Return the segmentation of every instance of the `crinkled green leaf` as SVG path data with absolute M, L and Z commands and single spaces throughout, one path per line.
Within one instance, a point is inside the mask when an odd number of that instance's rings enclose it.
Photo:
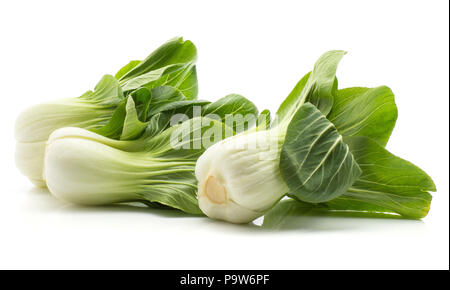
M 315 64 L 314 68 L 302 93 L 305 97 L 305 101 L 314 104 L 326 117 L 333 106 L 334 96 L 337 90 L 337 84 L 336 73 L 338 64 L 346 52 L 341 50 L 335 50 L 324 53 Z
M 300 102 L 300 97 L 302 96 L 302 92 L 309 79 L 311 72 L 309 72 L 301 78 L 294 88 L 287 97 L 282 103 L 278 109 L 276 115 L 279 122 L 289 119 L 295 112 Z
M 123 67 L 116 73 L 114 77 L 118 80 L 132 69 L 136 67 L 137 65 L 141 63 L 141 61 L 137 60 L 133 60 L 128 63 L 128 64 Z
M 172 115 L 163 113 L 159 113 L 154 115 L 153 115 L 149 121 L 144 133 L 145 137 L 149 138 L 157 135 L 161 132 L 163 131 L 170 126 L 170 119 Z
M 192 65 L 186 67 L 183 72 L 173 79 L 167 82 L 167 84 L 178 88 L 188 100 L 192 100 L 197 98 L 198 92 L 198 84 L 196 66 Z
M 129 96 L 134 99 L 135 106 L 139 120 L 144 121 L 148 120 L 149 116 L 148 116 L 151 100 L 152 102 L 152 96 L 151 98 L 152 93 L 149 89 L 142 87 L 130 93 Z
M 160 107 L 161 112 L 156 114 L 152 116 L 147 127 L 145 131 L 145 136 L 154 136 L 171 126 L 172 117 L 176 117 L 178 115 L 182 115 L 188 119 L 194 117 L 194 112 L 193 108 L 198 107 L 200 113 L 202 106 L 210 103 L 209 101 L 195 100 L 185 100 L 183 101 L 177 101 L 170 103 L 165 104 L 165 105 Z
M 149 89 L 156 87 L 156 82 L 160 81 L 160 78 L 167 77 L 171 74 L 181 70 L 186 66 L 183 64 L 173 64 L 154 70 L 150 71 L 146 73 L 127 80 L 128 81 L 121 81 L 121 85 L 124 92 L 129 91 L 135 90 L 141 87 L 145 87 Z
M 158 109 L 157 112 L 161 112 L 174 111 L 174 114 L 178 113 L 185 112 L 183 109 L 187 107 L 192 107 L 196 106 L 201 108 L 206 105 L 212 102 L 208 101 L 202 100 L 181 100 L 179 101 L 175 101 L 161 105 Z M 193 114 L 189 111 L 190 112 L 186 112 L 186 115 L 191 116 Z
M 348 215 L 356 215 L 361 214 L 365 216 L 384 217 L 393 217 L 400 216 L 404 218 L 420 219 L 426 216 L 429 210 L 432 197 L 429 192 L 437 190 L 431 178 L 423 171 L 411 163 L 392 154 L 376 142 L 366 137 L 356 136 L 344 138 L 362 170 L 362 174 L 348 190 L 345 194 L 327 202 L 318 204 L 308 204 L 297 201 L 298 205 L 290 202 L 280 207 L 276 206 L 276 211 L 270 213 L 268 220 L 272 224 L 282 219 L 281 215 L 286 215 L 290 208 L 296 208 L 297 212 L 306 208 L 315 213 L 330 215 L 336 213 Z M 296 196 L 290 195 L 295 200 Z
M 392 91 L 386 85 L 374 88 L 370 88 L 356 87 L 339 90 L 335 96 L 334 103 L 328 118 L 336 127 L 341 135 L 346 136 L 365 136 L 377 141 L 380 145 L 385 146 L 395 125 L 397 117 L 397 109 Z
M 195 64 L 197 56 L 196 48 L 193 43 L 189 41 L 185 41 L 181 38 L 174 38 L 161 46 L 157 49 L 149 56 L 144 60 L 140 62 L 132 62 L 120 70 L 118 74 L 119 80 L 125 92 L 131 91 L 143 87 L 150 89 L 160 86 L 171 86 L 179 89 L 188 100 L 195 99 L 198 93 L 198 87 L 196 69 Z
M 161 86 L 149 90 L 146 88 L 140 88 L 132 92 L 116 109 L 108 123 L 101 128 L 93 131 L 97 133 L 110 138 L 125 140 L 129 140 L 134 139 L 144 132 L 148 123 L 152 116 L 164 111 L 170 111 L 180 107 L 192 106 L 198 103 L 204 104 L 204 102 L 194 101 L 186 101 L 183 95 L 177 89 L 166 86 Z
M 88 92 L 82 95 L 79 99 L 85 99 L 90 101 L 92 105 L 102 105 L 106 106 L 110 105 L 111 106 L 115 105 L 119 103 L 123 97 L 123 94 L 120 86 L 117 80 L 113 76 L 109 75 L 105 75 L 97 84 L 94 89 L 93 93 Z
M 272 230 L 289 229 L 308 228 L 309 224 L 311 221 L 311 217 L 323 216 L 332 217 L 346 217 L 369 218 L 400 218 L 400 216 L 391 214 L 376 210 L 369 209 L 365 206 L 361 206 L 352 202 L 346 204 L 339 202 L 333 202 L 342 199 L 338 198 L 331 202 L 316 204 L 303 202 L 295 199 L 289 199 L 283 200 L 273 207 L 269 212 L 265 214 L 262 226 L 263 228 Z
M 411 163 L 392 154 L 376 142 L 366 137 L 346 137 L 345 140 L 359 165 L 362 171 L 361 175 L 345 194 L 340 197 L 336 202 L 359 203 L 359 206 L 364 206 L 370 209 L 377 209 L 386 212 L 393 212 L 409 218 L 423 218 L 428 213 L 432 197 L 429 192 L 437 190 L 432 180 L 426 173 L 416 166 Z
M 313 104 L 305 103 L 294 116 L 288 127 L 284 143 L 281 151 L 280 160 L 280 168 L 282 176 L 288 186 L 291 193 L 303 201 L 310 202 L 324 202 L 335 198 L 345 193 L 361 173 L 361 171 L 352 154 L 335 127 Z
M 236 94 L 231 94 L 222 98 L 217 101 L 207 105 L 203 108 L 202 113 L 203 116 L 219 116 L 220 120 L 237 132 L 242 132 L 246 130 L 255 125 L 258 114 L 258 110 L 254 104 L 246 98 L 240 95 Z
M 176 37 L 166 42 L 155 50 L 146 58 L 137 65 L 120 77 L 121 82 L 127 81 L 138 76 L 140 76 L 152 71 L 176 64 L 189 64 L 195 62 L 197 57 L 197 51 L 195 46 L 190 40 L 184 41 L 182 37 Z
M 122 133 L 123 125 L 125 120 L 126 114 L 126 107 L 127 99 L 123 99 L 116 108 L 108 122 L 100 128 L 95 128 L 90 131 L 92 131 L 103 136 L 115 139 L 119 139 Z
M 337 90 L 336 70 L 339 63 L 342 58 L 346 53 L 345 51 L 337 50 L 325 52 L 316 62 L 313 71 L 304 76 L 297 84 L 293 90 L 279 108 L 277 112 L 277 118 L 278 122 L 289 121 L 303 103 L 309 102 L 316 106 L 326 117 L 333 106 L 333 100 Z
M 149 109 L 147 115 L 150 116 L 166 110 L 171 109 L 166 106 L 180 101 L 184 101 L 185 99 L 184 95 L 178 90 L 172 87 L 168 86 L 160 86 L 153 88 L 150 92 L 150 97 L 151 99 Z
M 187 100 L 192 100 L 197 98 L 198 90 L 198 84 L 197 77 L 196 68 L 194 64 L 190 64 L 177 71 L 165 75 L 159 79 L 155 81 L 145 85 L 145 87 L 149 88 L 153 88 L 157 86 L 171 86 L 176 88 L 185 96 Z
M 188 119 L 201 116 L 206 116 L 226 123 L 226 118 L 233 114 L 233 116 L 239 114 L 243 116 L 250 114 L 256 114 L 257 110 L 253 103 L 244 97 L 237 95 L 229 95 L 213 103 L 201 100 L 192 100 L 176 101 L 162 105 L 158 111 L 162 113 L 155 114 L 155 116 L 150 122 L 146 134 L 154 135 L 158 132 L 170 127 L 171 119 L 174 116 L 183 116 Z M 235 129 L 240 125 L 246 129 L 253 124 L 254 120 L 250 120 L 249 125 L 244 127 L 245 118 L 238 118 L 232 119 L 237 121 L 233 123 Z
M 129 97 L 126 104 L 126 112 L 122 132 L 120 138 L 122 140 L 130 140 L 134 139 L 140 135 L 146 128 L 149 122 L 142 122 L 139 120 L 134 101 L 132 97 Z

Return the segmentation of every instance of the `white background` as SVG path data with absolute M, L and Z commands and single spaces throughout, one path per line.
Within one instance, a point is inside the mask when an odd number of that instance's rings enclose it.
M 0 28 L 1 136 L 0 268 L 58 268 L 235 269 L 441 269 L 449 267 L 448 130 L 449 70 L 448 1 L 243 1 L 90 1 L 0 1 Z M 198 48 L 199 98 L 215 100 L 230 93 L 239 93 L 253 100 L 260 109 L 269 108 L 274 111 L 304 73 L 310 70 L 319 54 L 331 49 L 343 49 L 348 51 L 338 70 L 339 87 L 388 85 L 394 90 L 400 116 L 387 149 L 415 163 L 432 176 L 437 186 L 429 215 L 421 221 L 342 218 L 299 218 L 278 231 L 268 231 L 254 225 L 238 226 L 196 217 L 139 208 L 82 208 L 60 202 L 44 191 L 35 189 L 14 166 L 14 122 L 20 111 L 33 104 L 53 99 L 75 97 L 94 86 L 104 73 L 113 73 L 130 60 L 143 58 L 161 43 L 177 35 L 194 41 Z

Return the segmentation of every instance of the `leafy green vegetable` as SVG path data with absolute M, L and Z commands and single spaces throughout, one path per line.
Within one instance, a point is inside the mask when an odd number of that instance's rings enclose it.
M 143 87 L 150 89 L 157 86 L 155 83 L 163 77 L 167 78 L 170 75 L 175 73 L 183 68 L 183 65 L 179 64 L 170 65 L 154 70 L 150 71 L 146 73 L 135 77 L 126 81 L 121 81 L 121 85 L 124 91 L 132 91 L 137 89 Z
M 428 191 L 436 191 L 434 183 L 426 173 L 411 163 L 392 154 L 376 142 L 365 136 L 345 137 L 345 142 L 348 144 L 362 171 L 361 175 L 345 193 L 339 197 L 324 203 L 311 204 L 316 214 L 329 214 L 330 212 L 367 213 L 371 216 L 397 215 L 405 218 L 418 219 L 425 217 L 429 210 L 432 197 Z M 296 195 L 290 194 L 288 195 L 300 202 Z M 283 211 L 279 207 L 277 211 Z
M 334 97 L 337 93 L 337 87 L 336 72 L 338 63 L 345 54 L 345 51 L 331 51 L 322 55 L 315 64 L 313 71 L 303 77 L 280 107 L 277 113 L 280 123 L 276 124 L 283 131 L 287 126 L 285 138 L 280 155 L 280 170 L 284 180 L 289 187 L 290 193 L 295 194 L 298 199 L 309 202 L 323 202 L 341 196 L 361 173 L 359 167 L 335 126 L 326 117 L 333 107 Z
M 162 86 L 170 86 L 175 87 L 189 100 L 193 100 L 197 98 L 198 90 L 197 76 L 196 67 L 193 63 L 189 65 L 184 67 L 184 68 L 177 71 L 172 74 L 165 75 L 165 78 L 161 78 L 153 83 L 152 82 L 151 87 Z M 147 84 L 146 87 L 150 87 Z
M 275 119 L 268 130 L 261 129 L 260 121 L 257 128 L 225 140 L 210 147 L 198 160 L 196 170 L 199 187 L 199 205 L 203 212 L 210 217 L 237 223 L 246 223 L 262 215 L 271 208 L 286 194 L 298 203 L 289 202 L 287 207 L 278 207 L 268 220 L 277 220 L 284 210 L 298 209 L 323 213 L 342 211 L 375 215 L 395 214 L 410 218 L 421 218 L 427 214 L 431 197 L 428 192 L 434 190 L 434 184 L 424 172 L 408 162 L 394 156 L 384 149 L 394 127 L 397 116 L 397 110 L 391 90 L 387 87 L 367 88 L 358 87 L 338 90 L 336 72 L 339 61 L 345 55 L 345 51 L 331 51 L 322 55 L 316 63 L 313 70 L 302 78 L 279 108 Z
M 168 86 L 160 86 L 150 89 L 145 86 L 131 92 L 121 100 L 109 122 L 95 133 L 77 128 L 64 128 L 54 131 L 49 139 L 45 156 L 45 171 L 46 181 L 51 193 L 61 199 L 74 203 L 92 205 L 139 201 L 151 206 L 160 205 L 181 210 L 187 213 L 200 214 L 196 197 L 197 185 L 194 173 L 196 159 L 206 148 L 234 131 L 224 123 L 231 114 L 248 114 L 257 115 L 258 111 L 250 101 L 240 95 L 229 95 L 213 103 L 196 100 L 188 100 L 178 89 Z M 175 119 L 179 114 L 182 119 Z M 213 113 L 217 120 L 212 119 Z
M 337 90 L 336 70 L 339 63 L 342 58 L 346 53 L 346 51 L 336 50 L 324 53 L 315 63 L 313 71 L 304 76 L 297 84 L 293 90 L 281 105 L 277 112 L 277 117 L 280 122 L 285 122 L 289 123 L 290 119 L 305 102 L 309 102 L 316 106 L 326 117 L 333 106 L 334 96 Z
M 385 148 L 396 122 L 397 110 L 392 91 L 386 86 L 371 88 L 355 87 L 338 90 L 337 66 L 346 52 L 339 50 L 327 51 L 317 60 L 312 71 L 303 76 L 279 108 L 273 121 L 267 109 L 260 114 L 254 104 L 240 95 L 232 94 L 213 102 L 197 100 L 198 89 L 196 68 L 197 50 L 193 43 L 178 37 L 168 41 L 143 60 L 133 60 L 120 69 L 114 76 L 105 75 L 94 89 L 77 98 L 38 105 L 24 112 L 16 122 L 16 163 L 20 170 L 36 184 L 47 185 L 53 195 L 73 203 L 95 205 L 138 201 L 153 207 L 175 208 L 191 214 L 199 214 L 236 223 L 245 223 L 265 214 L 263 226 L 267 228 L 281 227 L 292 217 L 311 215 L 332 215 L 409 218 L 420 219 L 428 214 L 432 197 L 429 192 L 437 190 L 430 177 L 415 165 L 388 152 Z
M 197 50 L 194 44 L 190 41 L 184 41 L 180 36 L 167 42 L 161 46 L 141 62 L 135 61 L 131 62 L 121 69 L 116 76 L 118 79 L 124 91 L 129 91 L 144 87 L 151 89 L 158 86 L 171 86 L 179 89 L 184 96 L 189 100 L 196 99 L 198 91 L 197 78 L 195 64 L 197 57 Z
M 196 197 L 197 185 L 194 173 L 196 160 L 209 145 L 204 139 L 208 131 L 214 130 L 222 135 L 226 134 L 226 125 L 220 121 L 204 117 L 197 117 L 163 130 L 157 124 L 158 120 L 150 121 L 156 129 L 152 127 L 138 139 L 131 141 L 121 141 L 104 137 L 86 130 L 77 128 L 63 128 L 55 131 L 49 138 L 45 158 L 45 171 L 46 181 L 51 193 L 59 198 L 73 203 L 89 205 L 101 205 L 115 203 L 139 201 L 146 204 L 155 203 L 178 209 L 191 214 L 201 214 Z M 155 118 L 161 119 L 162 114 L 158 114 Z
M 325 116 L 330 111 L 333 104 L 333 96 L 337 90 L 336 72 L 338 63 L 346 52 L 340 51 L 330 51 L 321 56 L 316 63 L 312 72 L 303 77 L 277 111 L 276 119 L 268 130 L 261 130 L 260 126 L 249 132 L 245 132 L 216 144 L 210 147 L 197 162 L 196 175 L 199 182 L 199 205 L 203 212 L 210 217 L 237 223 L 246 223 L 262 215 L 273 206 L 288 192 L 292 192 L 300 199 L 312 202 L 323 202 L 342 195 L 360 174 L 360 170 L 347 146 L 333 124 L 328 121 Z
M 295 196 L 289 195 L 296 200 L 285 200 L 279 203 L 265 215 L 263 227 L 270 228 L 279 228 L 284 226 L 290 219 L 306 215 L 310 216 L 319 215 L 333 216 L 391 218 L 397 217 L 419 219 L 427 215 L 430 206 L 431 196 L 427 191 L 435 191 L 435 185 L 429 176 L 411 163 L 391 154 L 375 142 L 365 137 L 351 137 L 346 140 L 351 147 L 356 148 L 354 153 L 363 170 L 362 176 L 349 189 L 347 193 L 328 202 L 315 204 L 299 201 Z
M 93 205 L 101 205 L 115 203 L 141 201 L 161 204 L 193 214 L 202 214 L 197 205 L 196 192 L 196 181 L 194 173 L 195 161 L 205 148 L 198 148 L 184 149 L 182 143 L 179 150 L 172 146 L 172 133 L 183 126 L 183 133 L 191 135 L 189 142 L 194 144 L 197 131 L 202 134 L 212 126 L 222 130 L 223 125 L 220 121 L 209 120 L 210 125 L 197 127 L 193 126 L 194 118 L 164 131 L 159 135 L 134 142 L 128 141 L 116 141 L 79 128 L 64 128 L 57 130 L 50 136 L 45 157 L 45 171 L 46 181 L 51 193 L 59 198 L 76 204 Z M 141 148 L 135 146 L 141 143 Z M 182 142 L 187 138 L 182 138 Z
M 131 94 L 127 102 L 123 101 L 107 124 L 94 132 L 110 138 L 125 140 L 133 139 L 140 136 L 146 128 L 153 116 L 164 112 L 166 125 L 162 126 L 160 122 L 161 116 L 157 118 L 159 126 L 163 129 L 169 127 L 170 117 L 179 114 L 183 115 L 188 118 L 194 118 L 194 108 L 198 108 L 197 117 L 204 116 L 217 119 L 234 128 L 235 130 L 238 125 L 243 130 L 249 128 L 244 126 L 246 119 L 238 117 L 244 115 L 255 116 L 258 111 L 254 104 L 242 96 L 238 95 L 229 95 L 218 100 L 212 103 L 207 101 L 197 100 L 186 100 L 184 96 L 176 89 L 168 86 L 160 86 L 149 91 L 145 88 L 141 88 L 140 91 L 146 90 L 147 94 L 141 93 L 137 104 L 132 100 L 135 95 Z M 226 117 L 235 122 L 227 124 Z M 250 119 L 250 127 L 255 119 Z M 140 115 L 138 111 L 146 113 Z
M 329 188 L 319 190 L 309 199 L 299 194 L 298 189 L 295 185 L 302 186 L 301 179 L 308 171 L 308 166 L 304 170 L 295 163 L 295 155 L 301 155 L 309 147 L 304 145 L 308 139 L 307 128 L 313 122 L 308 120 L 292 129 L 292 144 L 285 142 L 281 156 L 283 159 L 283 152 L 290 151 L 286 156 L 291 156 L 290 162 L 281 160 L 280 167 L 283 174 L 286 169 L 290 169 L 291 175 L 284 174 L 284 179 L 289 185 L 290 190 L 289 195 L 297 200 L 318 203 L 327 210 L 348 210 L 360 212 L 398 214 L 404 217 L 413 218 L 422 218 L 427 214 L 432 196 L 427 192 L 435 190 L 432 180 L 421 170 L 410 163 L 391 154 L 382 147 L 386 145 L 394 127 L 397 117 L 397 110 L 392 91 L 387 87 L 365 88 L 359 87 L 336 90 L 337 81 L 331 86 L 331 78 L 336 69 L 328 70 L 328 84 L 329 92 L 322 95 L 334 97 L 333 104 L 327 117 L 334 126 L 343 137 L 342 144 L 347 144 L 361 175 L 357 180 L 358 174 L 352 175 L 342 174 L 351 180 L 336 182 L 342 185 L 341 192 L 322 201 L 320 197 L 330 195 Z M 307 89 L 307 74 L 298 84 L 287 100 L 293 102 L 295 95 L 301 95 L 303 90 Z M 320 175 L 318 184 L 323 187 L 322 177 L 328 187 L 333 179 L 328 177 L 326 171 Z M 316 157 L 323 153 L 323 148 L 313 150 L 309 153 Z M 336 64 L 337 56 L 331 63 L 331 68 Z M 291 180 L 292 176 L 298 175 L 298 179 Z M 338 174 L 338 170 L 334 169 L 330 172 Z M 290 133 L 288 128 L 287 140 Z M 297 165 L 298 171 L 294 170 Z
M 332 107 L 337 88 L 336 72 L 339 62 L 346 53 L 345 51 L 330 51 L 323 54 L 316 63 L 309 79 L 302 94 L 305 96 L 305 100 L 315 105 L 324 115 L 328 115 L 328 114 Z
M 263 228 L 272 230 L 287 229 L 297 229 L 300 227 L 308 227 L 308 223 L 311 223 L 311 218 L 319 216 L 334 217 L 374 218 L 403 218 L 400 216 L 376 210 L 370 210 L 366 207 L 359 207 L 358 204 L 352 202 L 349 207 L 339 198 L 332 202 L 318 204 L 308 203 L 292 199 L 281 200 L 280 202 L 264 215 L 264 219 L 262 225 Z
M 323 114 L 312 104 L 306 102 L 298 111 L 293 118 L 289 125 L 280 158 L 280 168 L 283 178 L 289 187 L 291 193 L 298 197 L 298 199 L 309 202 L 324 202 L 332 199 L 345 193 L 362 172 L 353 157 L 348 147 L 343 141 L 343 139 L 331 122 L 327 120 Z
M 127 81 L 141 75 L 143 75 L 151 71 L 154 71 L 164 67 L 176 64 L 189 63 L 195 62 L 197 55 L 197 50 L 194 44 L 190 41 L 183 41 L 183 37 L 176 37 L 166 42 L 149 55 L 146 59 L 138 63 L 135 61 L 125 67 L 120 75 L 119 82 Z
M 45 147 L 45 142 L 51 133 L 56 129 L 68 126 L 84 128 L 90 130 L 116 138 L 131 139 L 138 137 L 153 114 L 157 114 L 158 108 L 173 102 L 174 97 L 185 100 L 195 100 L 198 90 L 195 64 L 196 58 L 196 49 L 192 42 L 185 41 L 181 38 L 175 38 L 162 45 L 143 61 L 132 61 L 118 71 L 115 77 L 106 74 L 95 88 L 94 92 L 89 91 L 78 98 L 60 100 L 31 107 L 20 115 L 16 123 L 16 138 L 18 142 L 16 152 L 16 163 L 21 172 L 28 177 L 34 183 L 40 186 L 45 186 L 45 182 L 42 176 L 42 170 Z M 152 107 L 147 103 L 152 99 Z M 40 156 L 30 157 L 33 153 Z M 132 107 L 134 101 L 136 108 Z
M 133 60 L 128 63 L 128 64 L 124 66 L 116 73 L 114 77 L 118 80 L 127 73 L 141 63 L 141 61 L 137 60 Z
M 379 207 L 384 212 L 393 212 L 409 218 L 422 218 L 426 216 L 429 210 L 431 199 L 432 198 L 428 191 L 435 191 L 436 189 L 434 184 L 430 177 L 423 171 L 411 163 L 392 154 L 374 141 L 365 137 L 349 137 L 345 139 L 362 170 L 361 177 L 347 190 L 349 191 L 340 198 L 350 201 L 358 201 L 362 203 Z
M 327 117 L 344 137 L 343 142 L 349 145 L 350 150 L 362 172 L 360 177 L 353 176 L 353 180 L 344 186 L 345 193 L 337 194 L 335 199 L 329 198 L 327 203 L 320 203 L 326 210 L 348 210 L 360 212 L 399 214 L 404 217 L 413 218 L 422 218 L 428 213 L 431 196 L 427 191 L 434 191 L 434 185 L 429 177 L 422 171 L 410 163 L 391 154 L 383 148 L 386 144 L 395 125 L 397 117 L 397 110 L 392 92 L 388 87 L 382 86 L 374 88 L 366 88 L 358 87 L 339 90 L 332 94 L 334 98 L 333 105 Z M 290 196 L 296 199 L 315 203 L 321 202 L 320 195 L 326 195 L 328 191 L 319 190 L 320 194 L 312 199 L 306 199 L 295 192 L 295 187 L 290 186 Z M 294 156 L 303 150 L 302 143 L 298 141 L 290 146 Z M 294 91 L 298 95 L 305 81 L 305 76 Z M 280 167 L 281 171 L 289 165 L 294 168 L 292 164 L 281 162 Z M 300 132 L 298 140 L 303 140 L 308 137 Z M 300 128 L 305 127 L 307 123 L 296 127 Z M 316 154 L 322 152 L 316 150 L 312 151 Z M 291 180 L 285 178 L 288 185 Z M 412 176 L 409 180 L 406 176 Z M 295 131 L 291 134 L 295 135 Z
M 258 111 L 255 105 L 243 97 L 239 95 L 235 94 L 231 94 L 213 103 L 207 105 L 203 108 L 202 113 L 203 116 L 214 117 L 213 115 L 219 116 L 221 121 L 231 127 L 237 132 L 241 132 L 245 131 L 254 126 L 256 122 L 256 118 Z
M 394 99 L 394 95 L 388 87 L 384 86 L 373 88 L 368 88 L 356 87 L 339 90 L 335 96 L 334 103 L 328 118 L 336 127 L 342 136 L 366 136 L 376 141 L 381 145 L 385 146 L 395 125 L 397 117 L 397 109 Z
M 123 122 L 123 126 L 122 133 L 120 137 L 121 140 L 131 140 L 136 138 L 144 131 L 148 124 L 148 122 L 142 122 L 139 120 L 135 105 L 133 98 L 128 98 L 125 109 L 126 113 L 125 118 Z
M 289 119 L 297 110 L 299 105 L 301 107 L 301 98 L 302 92 L 306 85 L 310 77 L 311 71 L 304 76 L 299 81 L 294 88 L 282 103 L 278 109 L 276 113 L 277 118 L 277 122 L 281 122 Z

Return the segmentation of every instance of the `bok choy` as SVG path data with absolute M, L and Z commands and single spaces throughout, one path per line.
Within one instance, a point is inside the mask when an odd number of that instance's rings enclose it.
M 180 101 L 191 101 L 196 99 L 198 90 L 195 64 L 196 58 L 196 48 L 192 42 L 185 41 L 181 38 L 176 38 L 167 42 L 158 48 L 143 61 L 132 61 L 121 69 L 115 76 L 105 75 L 99 82 L 93 91 L 89 91 L 77 98 L 63 99 L 33 106 L 22 113 L 16 121 L 15 134 L 17 142 L 16 151 L 16 163 L 19 170 L 38 186 L 45 186 L 45 182 L 42 177 L 42 169 L 44 156 L 45 144 L 50 134 L 56 129 L 64 127 L 80 127 L 113 138 L 120 139 L 136 137 L 142 130 L 130 132 L 122 132 L 126 114 L 126 106 L 129 98 L 133 98 L 136 104 L 140 120 L 145 123 L 156 112 L 140 111 L 138 106 L 142 106 L 142 102 L 152 102 L 152 107 L 160 107 L 159 111 L 164 110 L 161 106 L 175 100 Z
M 264 214 L 285 196 L 302 203 L 319 206 L 331 210 L 348 210 L 397 214 L 409 218 L 423 218 L 428 212 L 432 196 L 427 191 L 435 191 L 434 184 L 427 174 L 412 164 L 391 154 L 384 148 L 394 127 L 397 116 L 397 110 L 391 90 L 387 87 L 367 88 L 358 87 L 338 90 L 336 74 L 337 66 L 345 51 L 329 51 L 321 56 L 316 63 L 313 70 L 302 78 L 279 108 L 274 121 L 265 129 L 259 127 L 224 140 L 210 147 L 199 159 L 196 166 L 196 176 L 198 180 L 198 199 L 201 210 L 209 217 L 236 223 L 247 223 Z
M 260 114 L 252 102 L 240 95 L 232 94 L 213 102 L 197 99 L 196 48 L 190 41 L 175 38 L 164 44 L 142 61 L 132 61 L 119 70 L 115 76 L 105 75 L 94 89 L 77 98 L 59 100 L 31 107 L 20 115 L 16 123 L 16 163 L 20 170 L 35 184 L 48 187 L 52 195 L 68 202 L 85 205 L 101 205 L 130 202 L 141 202 L 150 206 L 174 208 L 190 214 L 205 214 L 209 217 L 235 223 L 246 223 L 264 215 L 264 226 L 276 226 L 286 216 L 312 212 L 322 214 L 361 213 L 373 215 L 420 219 L 428 214 L 435 185 L 429 176 L 415 165 L 390 153 L 385 147 L 397 121 L 397 109 L 392 90 L 386 86 L 339 88 L 336 75 L 338 64 L 347 52 L 339 50 L 325 52 L 315 63 L 312 71 L 303 76 L 280 106 L 272 119 L 267 109 Z

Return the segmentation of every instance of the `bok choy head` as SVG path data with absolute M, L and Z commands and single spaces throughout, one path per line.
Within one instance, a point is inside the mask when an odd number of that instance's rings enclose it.
M 192 42 L 185 41 L 181 38 L 176 38 L 167 42 L 158 48 L 143 61 L 132 61 L 121 69 L 115 76 L 106 75 L 102 78 L 93 91 L 89 91 L 77 98 L 63 99 L 33 106 L 21 113 L 16 122 L 15 133 L 17 142 L 16 151 L 16 164 L 21 172 L 37 185 L 45 186 L 45 182 L 42 177 L 42 172 L 45 144 L 50 134 L 56 129 L 69 126 L 87 129 L 116 139 L 136 137 L 136 132 L 122 132 L 126 112 L 125 108 L 129 98 L 133 98 L 141 121 L 146 123 L 151 117 L 153 112 L 140 109 L 149 106 L 149 99 L 153 99 L 152 106 L 156 107 L 164 102 L 187 100 L 187 101 L 196 99 L 198 89 L 195 66 L 196 56 L 196 49 Z
M 338 62 L 345 53 L 341 51 L 332 51 L 325 54 L 318 60 L 312 73 L 303 78 L 278 111 L 275 121 L 269 129 L 243 133 L 216 144 L 207 150 L 198 162 L 196 172 L 199 183 L 199 206 L 210 217 L 238 223 L 246 223 L 262 215 L 268 210 L 293 187 L 303 199 L 313 202 L 325 201 L 341 194 L 360 174 L 359 168 L 337 130 L 312 103 L 316 103 L 325 112 L 330 110 L 332 94 L 335 89 L 335 74 Z M 280 170 L 280 160 L 285 165 L 286 171 Z M 319 96 L 323 96 L 323 101 L 319 102 Z M 292 152 L 285 149 L 292 148 Z
M 394 127 L 397 116 L 397 110 L 391 90 L 386 87 L 367 88 L 359 87 L 338 90 L 336 75 L 337 65 L 346 52 L 342 51 L 329 51 L 321 56 L 316 63 L 313 70 L 302 78 L 279 108 L 274 120 L 267 129 L 259 128 L 231 137 L 210 147 L 199 159 L 196 166 L 196 174 L 199 184 L 198 196 L 200 209 L 209 217 L 236 223 L 247 223 L 262 215 L 274 206 L 285 195 L 297 201 L 335 210 L 349 210 L 391 213 L 410 218 L 422 218 L 427 214 L 431 199 L 429 192 L 435 190 L 432 180 L 422 171 L 410 163 L 391 154 L 384 148 Z M 376 160 L 376 155 L 383 156 L 383 160 Z M 382 168 L 392 168 L 388 172 Z
M 103 205 L 124 202 L 139 202 L 159 204 L 176 208 L 192 214 L 199 214 L 196 197 L 196 182 L 194 174 L 195 161 L 202 151 L 201 149 L 173 149 L 171 143 L 171 136 L 176 127 L 172 127 L 158 136 L 144 140 L 139 146 L 133 141 L 121 141 L 108 138 L 80 128 L 62 128 L 55 131 L 49 138 L 46 150 L 44 175 L 50 192 L 58 198 L 72 203 L 86 205 Z M 192 125 L 193 120 L 188 120 L 184 125 Z M 222 126 L 219 121 L 212 126 Z

